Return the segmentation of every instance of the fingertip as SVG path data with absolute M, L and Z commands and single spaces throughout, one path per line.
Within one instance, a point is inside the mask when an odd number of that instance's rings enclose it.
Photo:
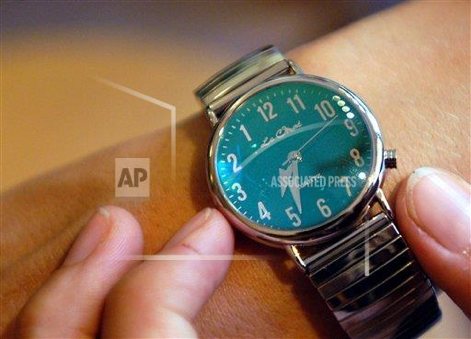
M 209 255 L 218 254 L 216 255 L 232 254 L 234 246 L 234 234 L 232 228 L 226 219 L 217 209 L 211 208 L 206 208 L 200 212 L 178 231 L 169 241 L 163 250 L 164 252 L 173 251 L 185 252 L 185 248 L 189 251 L 193 251 L 197 254 Z
M 210 222 L 210 227 L 214 229 L 216 233 L 213 233 L 214 238 L 219 245 L 219 247 L 215 248 L 220 254 L 232 254 L 234 249 L 234 233 L 233 229 L 225 217 L 217 209 L 211 208 Z
M 139 223 L 133 215 L 125 209 L 115 206 L 106 206 L 98 208 L 99 213 L 107 215 L 109 227 L 109 231 L 106 238 L 87 260 L 95 262 L 109 261 L 126 261 L 127 256 L 142 254 L 144 243 L 142 230 Z M 123 265 L 127 269 L 128 265 Z
M 211 208 L 208 213 L 206 219 L 196 228 L 183 239 L 172 247 L 164 249 L 161 254 L 171 254 L 197 256 L 204 258 L 211 258 L 214 256 L 215 260 L 203 261 L 195 261 L 193 269 L 195 276 L 195 283 L 205 280 L 205 283 L 199 283 L 200 286 L 204 286 L 205 293 L 200 293 L 201 299 L 205 299 L 210 296 L 223 280 L 230 266 L 234 247 L 234 234 L 232 228 L 226 219 L 217 209 Z M 196 279 L 197 274 L 202 279 Z M 210 279 L 207 278 L 210 274 Z
M 431 265 L 429 260 L 430 255 L 436 255 L 440 249 L 436 247 L 438 244 L 424 232 L 417 225 L 409 215 L 406 199 L 408 180 L 408 178 L 402 181 L 396 195 L 395 211 L 396 213 L 397 225 L 412 251 L 429 275 L 435 275 L 436 267 L 437 266 Z
M 454 177 L 445 172 L 429 168 L 417 170 L 409 177 L 401 183 L 396 198 L 396 216 L 400 230 L 412 251 L 423 268 L 433 281 L 440 287 L 469 315 L 471 314 L 471 299 L 469 295 L 469 289 L 471 285 L 471 264 L 468 252 L 470 239 L 469 234 L 469 211 L 462 210 L 466 203 L 461 199 L 468 199 L 463 183 L 454 183 Z
M 28 302 L 18 318 L 16 325 L 17 333 L 22 337 L 94 337 L 98 330 L 104 301 L 106 296 L 119 279 L 137 262 L 127 260 L 126 255 L 142 254 L 143 240 L 142 233 L 138 222 L 131 214 L 124 209 L 112 206 L 100 207 L 78 236 L 62 265 Z
M 415 244 L 415 239 L 419 236 L 419 230 L 409 217 L 405 198 L 406 196 L 406 190 L 408 178 L 405 178 L 400 184 L 396 194 L 395 208 L 396 218 L 398 221 L 398 226 L 401 230 L 402 234 L 405 235 L 407 240 Z
M 110 214 L 109 218 L 115 232 L 114 237 L 122 239 L 122 245 L 125 245 L 125 251 L 129 254 L 139 254 L 143 252 L 144 240 L 142 229 L 138 221 L 130 212 L 123 208 L 115 206 L 106 206 L 101 208 L 105 208 Z
M 71 266 L 99 256 L 103 256 L 110 259 L 122 256 L 128 254 L 138 254 L 142 252 L 143 246 L 143 235 L 139 224 L 135 218 L 125 209 L 114 206 L 105 206 L 99 208 L 79 234 L 66 257 L 63 263 L 63 267 Z
M 107 297 L 103 330 L 103 337 L 114 337 L 118 333 L 127 337 L 143 336 L 148 337 L 192 337 L 196 335 L 191 322 L 225 277 L 230 265 L 234 244 L 234 235 L 232 229 L 227 221 L 221 213 L 215 209 L 204 209 L 182 227 L 167 244 L 161 252 L 155 256 L 155 260 L 151 260 L 144 262 L 126 276 L 113 290 Z M 147 315 L 143 319 L 142 314 Z M 179 327 L 174 326 L 178 323 Z

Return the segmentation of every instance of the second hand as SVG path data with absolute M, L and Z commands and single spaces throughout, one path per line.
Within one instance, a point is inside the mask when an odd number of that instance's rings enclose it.
M 326 128 L 337 118 L 337 115 L 328 122 L 318 131 L 301 146 L 298 150 L 294 151 L 295 153 L 293 154 L 300 154 L 300 151 L 305 147 L 316 137 Z M 293 159 L 288 158 L 282 165 L 283 166 L 285 166 L 288 162 L 292 160 Z

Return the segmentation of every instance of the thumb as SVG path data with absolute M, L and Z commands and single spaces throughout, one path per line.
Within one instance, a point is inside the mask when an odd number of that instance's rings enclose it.
M 442 288 L 469 317 L 471 317 L 471 256 L 470 185 L 458 176 L 444 171 L 431 168 L 420 168 L 413 172 L 409 179 L 403 182 L 398 193 L 396 204 L 397 217 L 400 228 L 412 250 L 424 269 L 435 283 Z

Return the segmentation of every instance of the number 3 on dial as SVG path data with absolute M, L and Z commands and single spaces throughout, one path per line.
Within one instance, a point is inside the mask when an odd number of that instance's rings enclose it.
M 242 188 L 241 184 L 239 183 L 235 183 L 230 187 L 234 190 L 235 190 L 238 195 L 238 197 L 237 197 L 239 201 L 244 201 L 247 199 L 247 195 L 245 191 Z

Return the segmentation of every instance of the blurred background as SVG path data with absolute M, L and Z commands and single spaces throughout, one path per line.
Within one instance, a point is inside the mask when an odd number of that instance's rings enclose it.
M 75 160 L 100 149 L 168 125 L 171 119 L 168 111 L 97 82 L 95 77 L 102 77 L 176 106 L 178 120 L 199 112 L 199 108 L 192 91 L 213 73 L 245 53 L 266 44 L 275 44 L 284 51 L 324 35 L 362 17 L 391 6 L 394 2 L 278 2 L 274 3 L 222 2 L 64 2 L 2 2 L 2 103 L 3 191 L 28 179 Z
M 33 2 L 1 2 L 2 40 L 2 124 L 1 128 L 2 164 L 2 180 L 1 191 L 5 191 L 31 178 L 79 159 L 100 149 L 169 125 L 171 116 L 168 111 L 98 82 L 95 78 L 104 78 L 176 106 L 178 120 L 200 113 L 200 107 L 193 94 L 195 88 L 215 72 L 249 51 L 267 44 L 275 44 L 283 51 L 318 38 L 363 17 L 394 5 L 399 1 L 339 2 L 218 2 L 56 2 L 37 1 Z M 445 294 L 440 295 L 445 320 L 426 335 L 430 338 L 466 337 L 470 333 L 469 322 Z

